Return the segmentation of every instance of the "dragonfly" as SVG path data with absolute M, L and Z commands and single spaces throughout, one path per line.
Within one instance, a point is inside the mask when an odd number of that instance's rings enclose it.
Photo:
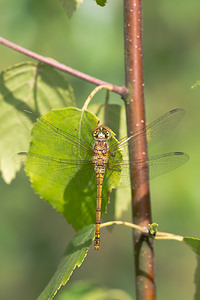
M 148 158 L 148 165 L 140 160 L 129 160 L 127 154 L 127 149 L 130 143 L 134 149 L 135 144 L 146 135 L 149 145 L 155 143 L 163 138 L 177 125 L 184 115 L 184 109 L 178 108 L 170 111 L 151 123 L 135 132 L 130 136 L 123 137 L 117 141 L 113 139 L 112 130 L 105 126 L 101 125 L 94 128 L 91 134 L 91 143 L 89 144 L 82 139 L 56 126 L 43 117 L 39 118 L 36 125 L 45 133 L 42 134 L 50 136 L 50 139 L 56 139 L 66 149 L 76 149 L 73 151 L 80 151 L 85 153 L 84 159 L 80 154 L 79 158 L 73 159 L 58 158 L 32 152 L 32 151 L 19 153 L 19 155 L 25 156 L 29 158 L 33 158 L 44 167 L 48 167 L 51 172 L 58 170 L 63 170 L 67 169 L 79 172 L 82 167 L 87 168 L 92 168 L 95 176 L 96 176 L 96 227 L 94 243 L 94 247 L 97 251 L 100 246 L 100 230 L 101 216 L 103 185 L 104 181 L 107 180 L 106 174 L 115 172 L 123 176 L 123 173 L 128 174 L 130 168 L 135 165 L 140 166 L 143 172 L 149 172 L 150 179 L 168 172 L 176 168 L 186 162 L 189 158 L 187 154 L 182 152 L 172 152 L 154 156 Z M 125 156 L 120 156 L 124 154 L 125 152 Z

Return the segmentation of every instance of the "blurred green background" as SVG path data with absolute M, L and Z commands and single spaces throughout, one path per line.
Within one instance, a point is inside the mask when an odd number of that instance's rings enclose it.
M 199 189 L 200 143 L 200 87 L 190 88 L 200 77 L 200 20 L 199 16 L 200 1 L 175 0 L 144 1 L 144 31 L 144 64 L 146 111 L 148 121 L 152 121 L 172 108 L 183 107 L 186 111 L 186 116 L 167 142 L 153 148 L 154 154 L 173 151 L 184 151 L 190 155 L 190 161 L 178 169 L 151 182 L 151 191 L 153 220 L 159 224 L 159 230 L 200 238 L 200 193 Z M 72 67 L 104 80 L 117 84 L 124 84 L 123 29 L 123 1 L 109 0 L 105 8 L 98 7 L 93 0 L 85 0 L 71 20 L 68 19 L 59 1 L 49 0 L 0 0 L 0 21 L 1 35 L 9 40 L 38 53 L 55 59 Z M 1 197 L 0 206 L 0 299 L 8 300 L 13 299 L 18 300 L 36 299 L 52 275 L 68 243 L 74 234 L 73 229 L 67 224 L 62 216 L 57 213 L 47 204 L 33 193 L 23 170 L 10 185 L 6 185 L 1 179 L 0 184 Z M 101 249 L 97 254 L 91 247 L 86 261 L 73 274 L 67 287 L 77 280 L 92 280 L 106 287 L 122 289 L 134 297 L 134 275 L 131 233 L 127 228 L 115 227 L 112 233 L 103 228 L 102 232 Z M 175 241 L 156 241 L 155 246 L 157 290 L 158 298 L 163 300 L 174 299 L 193 300 L 194 291 L 193 276 L 196 265 L 195 255 L 185 246 Z M 93 88 L 92 85 L 68 75 L 68 78 L 74 89 L 79 108 Z M 0 65 L 2 69 L 16 63 L 30 59 L 1 45 L 0 50 Z M 114 94 L 110 96 L 113 103 L 122 104 L 119 96 Z M 105 91 L 95 97 L 95 102 L 104 100 Z M 131 220 L 130 210 L 122 215 L 124 220 Z

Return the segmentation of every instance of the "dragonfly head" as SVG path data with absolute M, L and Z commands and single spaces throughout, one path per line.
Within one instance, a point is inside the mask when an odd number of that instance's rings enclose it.
M 111 130 L 108 127 L 104 126 L 97 126 L 99 127 L 95 127 L 92 133 L 93 137 L 95 140 L 104 141 L 110 141 L 112 138 Z

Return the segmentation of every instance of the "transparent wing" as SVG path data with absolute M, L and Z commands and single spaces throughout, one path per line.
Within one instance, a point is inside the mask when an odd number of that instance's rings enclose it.
M 142 171 L 144 175 L 146 171 L 147 173 L 148 171 L 148 165 L 149 167 L 149 178 L 152 179 L 156 177 L 167 173 L 177 168 L 189 160 L 189 156 L 186 154 L 182 152 L 170 152 L 172 153 L 167 153 L 150 157 L 149 157 L 148 161 L 140 160 L 133 161 L 123 160 L 122 162 L 118 161 L 113 161 L 115 162 L 108 163 L 108 168 L 113 171 L 116 171 L 121 173 L 121 186 L 125 187 L 129 185 L 130 183 L 130 178 L 129 180 L 130 174 L 129 175 L 130 170 L 130 167 L 137 165 L 139 167 L 137 172 Z M 146 178 L 146 176 L 143 177 Z
M 127 152 L 128 144 L 131 142 L 133 146 L 141 139 L 145 136 L 143 135 L 146 134 L 148 143 L 148 146 L 150 146 L 156 142 L 161 140 L 167 136 L 171 131 L 171 130 L 175 128 L 179 122 L 183 117 L 185 113 L 184 109 L 179 108 L 178 109 L 174 109 L 168 112 L 162 116 L 145 127 L 137 131 L 132 135 L 129 137 L 125 137 L 119 140 L 120 141 L 113 144 L 113 145 L 109 147 L 109 151 L 114 155 L 118 150 L 121 150 L 126 149 L 126 154 Z
M 160 155 L 150 157 L 149 162 L 149 173 L 150 179 L 152 179 L 156 177 L 167 173 L 177 168 L 188 161 L 189 160 L 189 156 L 185 153 L 181 152 L 174 152 L 170 153 L 167 153 Z
M 50 156 L 32 153 L 19 153 L 23 160 L 28 159 L 28 167 L 32 173 L 38 174 L 41 176 L 45 176 L 59 183 L 63 182 L 63 178 L 69 181 L 74 175 L 77 172 L 84 168 L 84 171 L 94 169 L 92 162 L 93 148 L 85 142 L 73 135 L 57 127 L 49 122 L 45 118 L 40 118 L 35 125 L 41 129 L 41 141 L 44 135 L 50 143 L 53 140 L 62 146 L 66 148 L 64 152 L 66 154 L 69 149 L 69 143 L 75 149 L 81 149 L 85 154 L 83 160 L 78 159 L 65 159 L 65 157 L 54 157 L 54 155 Z M 129 168 L 134 165 L 139 165 L 143 171 L 148 170 L 144 161 L 130 161 L 124 157 L 122 161 L 118 158 L 117 152 L 127 148 L 130 141 L 134 144 L 146 133 L 150 144 L 165 137 L 178 123 L 184 114 L 184 109 L 174 109 L 135 133 L 131 136 L 120 139 L 119 142 L 114 142 L 109 148 L 109 155 L 111 159 L 108 163 L 107 169 L 112 172 L 108 172 L 110 177 L 113 171 L 120 173 L 127 183 L 129 180 Z M 150 178 L 153 178 L 168 172 L 176 168 L 188 160 L 188 156 L 181 152 L 174 152 L 151 157 L 149 159 L 149 170 Z
M 59 128 L 52 124 L 42 117 L 43 118 L 38 119 L 36 126 L 39 128 L 41 128 L 41 135 L 46 136 L 44 137 L 49 137 L 50 140 L 55 140 L 60 142 L 64 144 L 70 144 L 76 147 L 77 149 L 80 148 L 84 151 L 91 154 L 93 153 L 93 148 L 85 142 L 73 135 Z
M 82 167 L 89 166 L 93 167 L 92 162 L 91 160 L 80 160 L 64 159 L 47 156 L 33 153 L 27 152 L 19 152 L 18 155 L 23 162 L 24 162 L 29 158 L 33 158 L 35 163 L 35 164 L 44 166 L 48 167 L 50 165 L 56 169 L 79 169 Z
M 21 152 L 17 154 L 21 161 L 26 162 L 26 168 L 30 174 L 32 173 L 50 180 L 51 181 L 56 182 L 62 185 L 66 185 L 66 183 L 70 181 L 80 170 L 85 170 L 85 177 L 89 172 L 91 175 L 91 170 L 94 170 L 94 166 L 90 160 L 76 160 L 62 159 L 43 155 L 26 152 Z

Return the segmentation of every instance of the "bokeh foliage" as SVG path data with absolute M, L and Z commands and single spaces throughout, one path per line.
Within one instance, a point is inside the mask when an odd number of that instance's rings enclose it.
M 144 2 L 144 65 L 147 121 L 152 121 L 167 111 L 175 107 L 183 107 L 186 111 L 186 117 L 168 142 L 153 149 L 154 153 L 173 151 L 184 151 L 190 155 L 190 162 L 179 169 L 152 182 L 152 204 L 153 218 L 159 225 L 159 230 L 199 237 L 199 212 L 200 208 L 199 177 L 200 160 L 199 155 L 200 142 L 198 133 L 200 125 L 199 112 L 200 108 L 199 95 L 199 87 L 190 88 L 199 78 L 200 62 L 199 15 L 200 3 L 194 0 L 164 1 Z M 8 0 L 2 0 L 0 4 L 2 35 L 6 38 L 36 52 L 56 59 L 73 67 L 110 82 L 118 84 L 124 84 L 123 49 L 123 24 L 122 1 L 109 1 L 105 8 L 98 7 L 93 0 L 85 0 L 72 19 L 68 20 L 61 4 L 53 0 Z M 55 269 L 58 261 L 72 235 L 72 231 L 68 227 L 61 216 L 56 215 L 54 211 L 34 195 L 22 172 L 10 187 L 1 182 L 0 238 L 1 242 L 0 253 L 1 272 L 0 299 L 35 299 L 48 281 Z M 104 230 L 102 240 L 104 247 L 99 254 L 93 253 L 88 258 L 87 266 L 83 265 L 78 272 L 73 274 L 72 281 L 81 278 L 93 279 L 109 287 L 118 287 L 134 295 L 132 268 L 129 263 L 132 259 L 131 245 L 126 243 L 130 238 L 130 232 L 122 228 L 115 228 L 112 235 Z M 187 300 L 192 298 L 193 284 L 193 275 L 196 262 L 192 253 L 188 248 L 174 242 L 160 242 L 156 242 L 156 263 L 158 298 L 166 300 L 171 298 Z M 93 87 L 89 84 L 68 75 L 65 75 L 73 86 L 78 105 L 81 106 Z M 0 53 L 2 69 L 15 63 L 27 60 L 23 55 L 1 46 Z M 111 102 L 120 104 L 122 100 L 116 95 L 111 95 Z M 94 98 L 96 102 L 102 101 L 106 94 L 102 92 Z M 125 213 L 123 219 L 130 219 L 130 213 Z M 103 256 L 104 265 L 100 262 Z M 108 209 L 112 210 L 112 203 Z

